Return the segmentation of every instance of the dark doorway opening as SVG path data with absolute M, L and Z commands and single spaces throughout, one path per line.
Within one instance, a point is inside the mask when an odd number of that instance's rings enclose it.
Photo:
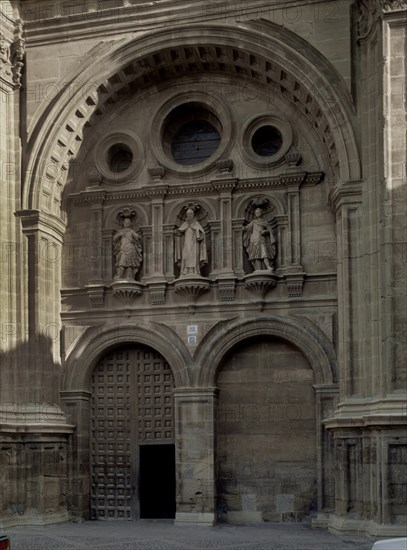
M 171 518 L 175 518 L 175 447 L 173 444 L 163 445 L 142 445 L 139 447 L 140 451 L 140 468 L 139 472 L 140 486 L 140 518 L 148 519 Z

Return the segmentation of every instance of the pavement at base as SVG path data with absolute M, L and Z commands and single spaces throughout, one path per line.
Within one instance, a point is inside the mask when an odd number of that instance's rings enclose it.
M 11 550 L 192 550 L 313 550 L 371 550 L 372 543 L 362 537 L 339 537 L 325 530 L 313 529 L 305 524 L 275 524 L 241 525 L 219 524 L 213 527 L 175 526 L 172 521 L 160 520 L 142 520 L 137 522 L 129 521 L 92 521 L 44 527 L 18 527 L 7 529 L 11 539 Z

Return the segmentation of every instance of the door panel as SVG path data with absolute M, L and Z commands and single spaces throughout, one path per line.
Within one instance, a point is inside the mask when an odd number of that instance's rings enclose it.
M 137 482 L 138 476 L 137 467 L 139 460 L 137 453 L 138 445 L 149 442 L 170 444 L 174 442 L 173 400 L 172 393 L 174 382 L 171 369 L 162 356 L 146 346 L 127 346 L 114 349 L 99 360 L 92 376 L 91 450 L 91 519 L 136 519 L 139 514 L 138 492 Z

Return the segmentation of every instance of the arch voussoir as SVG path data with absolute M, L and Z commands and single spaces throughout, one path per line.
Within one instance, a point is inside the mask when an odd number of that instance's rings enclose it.
M 295 318 L 284 318 L 276 316 L 248 319 L 230 322 L 212 330 L 202 342 L 196 357 L 196 363 L 199 373 L 196 381 L 197 385 L 204 387 L 212 387 L 216 386 L 217 373 L 225 357 L 237 344 L 260 336 L 280 338 L 292 344 L 300 350 L 307 359 L 314 373 L 315 384 L 322 385 L 336 383 L 337 379 L 335 352 L 331 343 L 322 331 L 313 330 Z
M 91 327 L 84 332 L 69 351 L 66 358 L 65 371 L 62 387 L 62 391 L 80 390 L 89 390 L 92 372 L 97 361 L 108 350 L 123 344 L 140 344 L 148 346 L 161 354 L 171 367 L 174 377 L 175 387 L 188 387 L 190 378 L 187 360 L 188 356 L 183 344 L 173 333 L 169 333 L 151 325 L 129 324 L 123 325 L 115 323 L 104 325 L 100 327 Z

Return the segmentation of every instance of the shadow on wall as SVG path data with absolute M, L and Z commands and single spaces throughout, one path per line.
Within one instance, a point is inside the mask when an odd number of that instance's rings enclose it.
M 59 395 L 61 372 L 61 365 L 55 361 L 52 352 L 55 341 L 51 337 L 36 333 L 30 335 L 29 341 L 17 343 L 9 352 L 0 352 L 0 513 L 1 523 L 6 526 L 35 522 L 46 522 L 47 515 L 59 520 L 67 520 L 68 494 L 68 435 L 71 431 L 59 406 Z

